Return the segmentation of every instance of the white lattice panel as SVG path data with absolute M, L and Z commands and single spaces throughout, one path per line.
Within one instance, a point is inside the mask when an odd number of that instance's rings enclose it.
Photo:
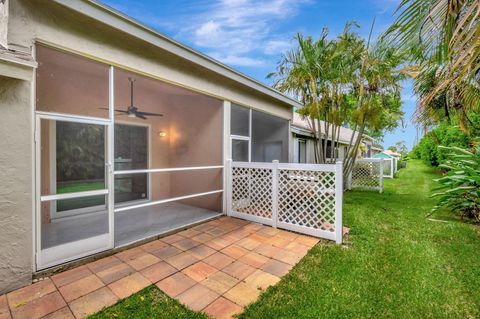
M 318 165 L 308 164 L 250 163 L 227 161 L 227 199 L 229 215 L 303 233 L 336 241 L 338 243 L 342 243 L 342 197 L 343 193 L 342 164 Z
M 330 172 L 299 170 L 289 170 L 281 169 L 279 172 L 279 189 L 278 196 L 279 200 L 278 209 L 278 221 L 283 223 L 334 232 L 335 228 L 335 172 Z
M 262 218 L 271 219 L 272 217 L 272 169 L 256 168 L 232 167 L 232 210 L 235 212 L 255 216 Z
M 382 190 L 383 168 L 383 161 L 376 159 L 364 159 L 362 160 L 357 160 L 352 170 L 350 180 L 350 188 L 358 188 L 377 189 Z

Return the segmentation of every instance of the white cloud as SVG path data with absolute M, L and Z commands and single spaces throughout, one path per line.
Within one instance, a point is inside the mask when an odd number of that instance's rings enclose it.
M 270 55 L 276 54 L 283 53 L 290 49 L 292 45 L 291 41 L 283 40 L 270 40 L 268 41 L 267 41 L 263 50 L 265 54 Z
M 223 55 L 215 53 L 213 53 L 209 55 L 215 59 L 222 62 L 222 63 L 230 65 L 243 66 L 260 66 L 265 65 L 265 60 L 261 59 L 253 58 L 247 56 L 229 55 Z
M 218 34 L 219 30 L 219 24 L 211 20 L 207 22 L 200 26 L 200 28 L 195 31 L 195 32 L 198 38 L 199 37 L 209 36 L 213 34 Z
M 285 39 L 291 35 L 283 36 L 278 34 L 275 25 L 292 17 L 296 14 L 300 5 L 310 0 L 301 0 L 297 1 L 291 0 L 218 0 L 212 4 L 206 4 L 201 12 L 186 19 L 181 19 L 189 24 L 180 28 L 180 36 L 189 38 L 196 46 L 207 49 L 213 57 L 224 63 L 237 66 L 261 66 L 265 61 L 251 57 L 258 54 L 272 55 L 284 52 L 290 47 L 290 43 Z

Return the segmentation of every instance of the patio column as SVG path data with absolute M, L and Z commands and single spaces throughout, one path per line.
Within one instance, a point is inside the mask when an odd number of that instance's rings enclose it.
M 223 163 L 224 167 L 223 174 L 223 199 L 222 206 L 224 214 L 227 214 L 227 196 L 226 192 L 227 182 L 227 168 L 226 164 L 227 160 L 232 159 L 231 150 L 231 139 L 230 137 L 231 131 L 230 127 L 231 123 L 231 102 L 226 100 L 225 100 L 223 104 L 224 113 L 223 126 Z

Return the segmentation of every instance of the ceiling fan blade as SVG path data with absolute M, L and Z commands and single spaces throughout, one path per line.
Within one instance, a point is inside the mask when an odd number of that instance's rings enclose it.
M 137 118 L 140 118 L 146 120 L 147 118 L 140 113 L 142 112 L 138 112 L 135 114 Z
M 124 113 L 128 113 L 128 111 L 115 109 L 114 111 L 117 112 Z M 100 109 L 105 110 L 109 110 L 109 108 L 105 108 L 101 107 L 102 108 L 97 108 Z
M 155 113 L 145 112 L 138 111 L 135 113 L 139 114 L 139 113 L 143 115 L 150 116 L 162 116 L 164 115 L 159 113 Z

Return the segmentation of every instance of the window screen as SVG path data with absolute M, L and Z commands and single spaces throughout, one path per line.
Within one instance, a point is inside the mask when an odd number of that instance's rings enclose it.
M 233 161 L 237 161 L 248 162 L 249 160 L 249 141 L 245 140 L 237 140 L 233 139 L 232 142 L 232 159 Z
M 148 168 L 148 126 L 143 126 L 119 124 L 115 124 L 115 146 L 114 151 L 115 163 L 115 170 L 125 170 L 144 169 Z M 146 174 L 131 174 L 119 175 L 115 177 L 115 203 L 144 199 L 148 198 L 148 175 Z
M 252 152 L 251 157 L 253 162 L 270 162 L 274 160 L 278 160 L 281 162 L 288 162 L 288 151 L 289 129 L 288 121 L 279 117 L 256 111 L 252 111 Z
M 231 110 L 231 134 L 233 135 L 246 136 L 250 136 L 249 131 L 249 114 L 250 110 L 247 108 L 233 104 L 232 103 Z

